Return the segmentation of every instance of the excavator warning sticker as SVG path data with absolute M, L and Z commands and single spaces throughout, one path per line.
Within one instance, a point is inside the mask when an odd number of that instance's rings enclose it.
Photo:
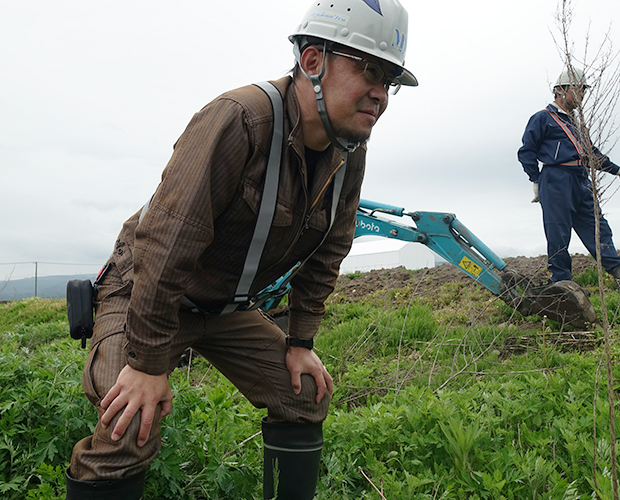
M 473 276 L 477 278 L 482 271 L 482 267 L 481 267 L 467 257 L 463 257 L 463 259 L 459 262 L 459 266 L 467 272 Z

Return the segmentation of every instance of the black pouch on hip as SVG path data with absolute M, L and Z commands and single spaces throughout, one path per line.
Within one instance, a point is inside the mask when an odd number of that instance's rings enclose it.
M 86 348 L 86 339 L 91 338 L 93 333 L 94 317 L 94 293 L 93 286 L 90 280 L 70 280 L 67 284 L 66 296 L 67 300 L 67 313 L 69 322 L 70 334 L 73 339 L 81 340 L 82 348 Z

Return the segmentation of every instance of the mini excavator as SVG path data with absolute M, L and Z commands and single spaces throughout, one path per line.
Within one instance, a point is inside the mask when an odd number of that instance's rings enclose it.
M 355 237 L 365 236 L 369 235 L 420 243 L 424 245 L 451 264 L 457 267 L 486 288 L 512 308 L 526 316 L 535 315 L 545 316 L 558 322 L 582 328 L 590 324 L 598 323 L 596 312 L 582 288 L 575 282 L 567 280 L 554 283 L 536 283 L 527 277 L 508 269 L 507 264 L 492 251 L 456 218 L 455 214 L 436 212 L 406 212 L 404 208 L 361 199 L 357 213 Z M 411 226 L 397 222 L 386 216 L 409 217 L 415 225 Z

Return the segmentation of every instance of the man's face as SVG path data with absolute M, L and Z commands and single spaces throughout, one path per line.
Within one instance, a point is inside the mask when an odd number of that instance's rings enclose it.
M 569 109 L 571 111 L 577 108 L 583 101 L 586 89 L 582 86 L 570 86 L 566 89 L 564 98 L 566 105 Z
M 382 82 L 373 83 L 364 74 L 365 62 L 355 60 L 344 56 L 333 54 L 327 54 L 326 70 L 322 83 L 326 106 L 331 126 L 336 135 L 356 143 L 365 143 L 369 138 L 373 127 L 388 105 L 388 95 Z M 382 67 L 387 74 L 390 70 L 386 64 L 369 56 L 351 49 L 340 51 L 375 63 Z

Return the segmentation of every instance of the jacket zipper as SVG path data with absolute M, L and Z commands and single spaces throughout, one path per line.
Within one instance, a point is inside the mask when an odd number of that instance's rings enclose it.
M 296 231 L 297 235 L 290 245 L 285 254 L 275 263 L 255 278 L 255 282 L 260 281 L 260 278 L 281 264 L 290 255 L 293 248 L 302 235 L 309 227 L 309 221 L 314 210 L 318 202 L 335 175 L 344 163 L 343 159 L 330 175 L 327 181 L 319 192 L 317 196 L 310 206 L 310 210 L 306 210 L 300 230 Z M 306 208 L 308 205 L 309 193 L 307 184 L 304 182 L 303 186 L 306 199 Z M 291 146 L 301 161 L 301 156 L 294 145 Z M 300 172 L 303 177 L 303 172 L 300 167 Z
M 308 213 L 311 214 L 315 208 L 316 205 L 323 194 L 330 184 L 333 178 L 342 166 L 344 164 L 344 160 L 343 159 L 340 163 L 334 170 L 330 175 L 327 181 L 319 192 L 316 198 L 313 202 Z

